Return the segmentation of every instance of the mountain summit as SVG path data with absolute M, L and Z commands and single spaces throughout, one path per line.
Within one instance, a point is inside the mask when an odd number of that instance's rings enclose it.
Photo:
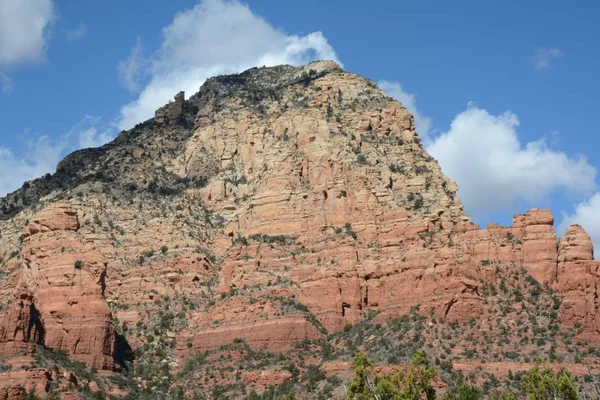
M 514 217 L 512 227 L 491 224 L 484 231 L 470 221 L 457 195 L 458 189 L 423 148 L 411 114 L 369 80 L 345 71 L 332 61 L 317 61 L 302 67 L 285 66 L 254 68 L 240 74 L 212 77 L 188 100 L 182 92 L 148 119 L 101 148 L 78 150 L 59 163 L 56 173 L 32 181 L 0 201 L 0 399 L 21 399 L 31 390 L 39 396 L 55 393 L 62 399 L 83 399 L 106 395 L 131 399 L 238 398 L 295 393 L 298 398 L 342 396 L 355 351 L 367 350 L 384 372 L 402 369 L 416 350 L 423 349 L 438 368 L 442 391 L 463 374 L 490 385 L 526 369 L 540 356 L 583 377 L 600 355 L 599 265 L 594 259 L 590 238 L 580 226 L 573 226 L 558 240 L 550 211 L 535 209 Z

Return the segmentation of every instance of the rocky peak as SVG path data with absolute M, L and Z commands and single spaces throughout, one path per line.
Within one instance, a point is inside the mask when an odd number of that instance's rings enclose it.
M 175 120 L 180 117 L 183 112 L 183 107 L 185 100 L 185 92 L 181 91 L 174 96 L 174 102 L 170 102 L 164 106 L 156 110 L 154 119 L 158 122 L 163 122 L 167 120 Z
M 559 261 L 592 260 L 594 259 L 593 254 L 593 245 L 590 237 L 581 225 L 576 224 L 568 227 L 560 240 L 559 247 Z
M 202 97 L 209 92 L 218 93 L 225 97 L 233 92 L 238 91 L 247 94 L 253 90 L 259 96 L 262 92 L 278 90 L 297 84 L 304 84 L 309 81 L 316 79 L 332 72 L 342 72 L 341 66 L 333 61 L 316 61 L 304 66 L 298 67 L 294 67 L 290 65 L 283 65 L 271 67 L 255 67 L 235 75 L 223 75 L 214 77 L 207 80 L 200 88 L 198 93 L 195 97 Z
M 212 177 L 210 184 L 202 196 L 220 208 L 235 210 L 234 214 L 243 214 L 246 206 L 251 206 L 255 222 L 259 212 L 253 203 L 239 202 L 240 197 L 250 200 L 249 191 L 270 190 L 284 196 L 297 196 L 308 206 L 318 201 L 341 210 L 357 201 L 356 196 L 362 196 L 365 201 L 377 201 L 390 207 L 403 207 L 410 219 L 414 215 L 424 215 L 436 225 L 448 220 L 453 224 L 468 221 L 456 196 L 456 185 L 442 174 L 436 162 L 425 152 L 416 133 L 413 118 L 402 105 L 388 97 L 369 80 L 343 71 L 336 63 L 324 61 L 297 68 L 286 66 L 252 69 L 239 75 L 218 77 L 208 80 L 193 99 L 200 109 L 196 130 L 186 145 L 184 168 L 179 173 L 191 177 Z M 290 230 L 293 224 L 282 223 L 282 228 L 270 223 L 269 230 L 298 234 Z M 347 216 L 340 224 L 353 223 Z M 243 185 L 231 184 L 243 180 Z M 330 225 L 322 229 L 335 229 Z
M 550 210 L 544 209 L 529 209 L 526 214 L 516 214 L 513 219 L 513 227 L 519 228 L 523 228 L 528 226 L 539 225 L 543 225 L 554 226 L 554 218 Z
M 152 388 L 158 398 L 169 398 L 160 390 L 177 387 L 192 394 L 201 372 L 183 375 L 198 354 L 207 354 L 206 363 L 243 343 L 243 350 L 227 360 L 242 360 L 241 353 L 256 354 L 264 348 L 300 365 L 317 360 L 303 348 L 345 358 L 344 331 L 369 327 L 372 336 L 357 334 L 352 343 L 403 348 L 398 329 L 427 320 L 413 336 L 436 340 L 445 323 L 456 324 L 449 336 L 459 344 L 443 353 L 459 364 L 467 348 L 475 345 L 483 362 L 494 362 L 504 354 L 531 354 L 531 347 L 513 347 L 522 341 L 522 324 L 535 320 L 536 331 L 564 331 L 570 326 L 580 326 L 576 338 L 599 344 L 598 263 L 593 260 L 591 241 L 580 226 L 571 226 L 559 241 L 550 210 L 533 209 L 515 216 L 511 227 L 490 223 L 486 231 L 472 224 L 457 195 L 458 189 L 421 145 L 411 113 L 367 79 L 345 71 L 332 61 L 318 61 L 302 67 L 285 66 L 253 68 L 240 74 L 210 78 L 186 101 L 183 91 L 148 119 L 101 148 L 80 150 L 64 158 L 54 174 L 33 181 L 0 201 L 0 354 L 15 367 L 48 349 L 60 350 L 109 376 L 127 364 L 129 346 L 136 350 L 134 377 L 136 388 Z M 257 371 L 222 378 L 248 385 L 290 379 L 278 370 L 259 380 Z M 33 372 L 24 371 L 26 388 L 46 389 Z M 430 350 L 437 355 L 447 342 L 437 342 Z M 469 331 L 472 342 L 460 342 L 462 333 Z M 0 373 L 0 390 L 11 378 Z M 102 384 L 115 387 L 109 378 Z M 543 309 L 543 317 L 531 313 Z

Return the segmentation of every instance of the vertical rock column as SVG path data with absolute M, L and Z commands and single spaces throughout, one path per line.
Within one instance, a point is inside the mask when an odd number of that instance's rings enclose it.
M 550 210 L 534 209 L 530 209 L 525 215 L 519 214 L 514 216 L 513 221 L 513 230 L 518 238 L 523 242 L 522 255 L 522 262 L 532 276 L 541 283 L 553 284 L 556 281 L 556 274 L 557 239 L 555 230 L 553 226 L 554 219 Z
M 24 238 L 22 251 L 23 273 L 19 287 L 20 300 L 3 321 L 0 340 L 9 341 L 34 342 L 53 349 L 67 351 L 71 358 L 99 369 L 114 369 L 114 347 L 115 339 L 111 312 L 104 296 L 104 290 L 107 261 L 94 244 L 93 240 L 87 240 L 78 234 L 79 224 L 76 210 L 69 204 L 54 204 L 35 216 L 24 230 Z
M 600 343 L 600 303 L 599 299 L 600 273 L 600 262 L 593 260 L 593 247 L 590 237 L 580 225 L 572 225 L 566 231 L 559 243 L 559 249 L 557 269 L 557 282 L 555 286 L 557 290 L 563 297 L 560 309 L 561 323 L 565 326 L 579 327 L 581 338 L 594 343 Z

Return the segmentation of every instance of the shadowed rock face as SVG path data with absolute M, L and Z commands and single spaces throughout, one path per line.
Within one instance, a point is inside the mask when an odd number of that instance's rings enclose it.
M 99 369 L 112 369 L 114 365 L 114 332 L 111 312 L 104 295 L 107 262 L 103 255 L 93 247 L 93 241 L 78 236 L 79 223 L 76 210 L 68 204 L 55 203 L 36 215 L 25 229 L 21 254 L 24 266 L 17 292 L 19 300 L 7 315 L 0 330 L 6 350 L 26 348 L 26 344 L 38 344 L 57 350 L 67 351 L 72 358 Z
M 179 94 L 174 102 L 156 111 L 157 117 L 120 134 L 111 144 L 71 154 L 60 163 L 56 174 L 33 181 L 0 201 L 0 255 L 3 274 L 0 289 L 0 350 L 9 363 L 16 352 L 34 352 L 41 347 L 66 351 L 70 357 L 97 369 L 112 370 L 121 368 L 123 341 L 119 331 L 132 348 L 155 348 L 157 343 L 172 343 L 159 357 L 174 370 L 192 354 L 215 349 L 243 338 L 251 348 L 287 352 L 299 341 L 319 339 L 369 318 L 380 324 L 418 308 L 420 315 L 460 323 L 490 317 L 492 305 L 485 300 L 484 287 L 497 282 L 499 267 L 525 271 L 540 283 L 558 291 L 562 326 L 580 325 L 579 339 L 599 343 L 598 262 L 593 260 L 591 241 L 580 226 L 572 226 L 558 241 L 550 211 L 534 209 L 515 217 L 510 228 L 492 224 L 485 231 L 473 224 L 463 210 L 455 185 L 421 146 L 411 113 L 365 78 L 343 71 L 333 62 L 322 61 L 299 67 L 254 68 L 241 74 L 211 78 L 188 100 Z M 253 373 L 244 374 L 249 382 L 289 380 L 288 375 L 273 372 L 268 379 Z M 142 354 L 135 363 L 146 362 Z

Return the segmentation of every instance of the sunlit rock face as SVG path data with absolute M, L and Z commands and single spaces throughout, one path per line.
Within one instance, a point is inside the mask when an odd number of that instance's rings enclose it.
M 593 260 L 591 240 L 581 227 L 573 226 L 558 240 L 550 211 L 535 209 L 515 216 L 511 227 L 490 224 L 484 231 L 470 221 L 458 197 L 456 184 L 447 178 L 420 142 L 411 113 L 367 79 L 344 71 L 334 62 L 322 61 L 299 67 L 254 68 L 241 74 L 211 78 L 187 101 L 182 93 L 156 112 L 155 118 L 126 131 L 104 147 L 75 152 L 61 161 L 55 174 L 38 179 L 0 200 L 0 266 L 0 352 L 9 365 L 28 364 L 40 349 L 63 351 L 72 359 L 109 375 L 123 369 L 128 349 L 144 349 L 132 363 L 139 366 L 157 356 L 168 371 L 178 371 L 190 357 L 243 341 L 252 349 L 291 353 L 298 342 L 327 340 L 327 336 L 368 319 L 378 325 L 413 311 L 433 320 L 459 322 L 491 319 L 493 304 L 486 300 L 490 284 L 499 285 L 499 271 L 515 271 L 557 293 L 556 311 L 562 327 L 578 326 L 577 339 L 599 344 L 598 263 Z M 50 379 L 67 387 L 70 377 L 54 376 L 42 368 L 9 372 L 12 380 L 0 378 L 6 398 L 18 398 L 20 387 L 43 394 Z M 289 373 L 269 369 L 263 373 L 245 372 L 239 378 L 261 387 L 290 380 Z M 158 343 L 168 349 L 155 356 Z M 485 329 L 501 329 L 494 322 Z

